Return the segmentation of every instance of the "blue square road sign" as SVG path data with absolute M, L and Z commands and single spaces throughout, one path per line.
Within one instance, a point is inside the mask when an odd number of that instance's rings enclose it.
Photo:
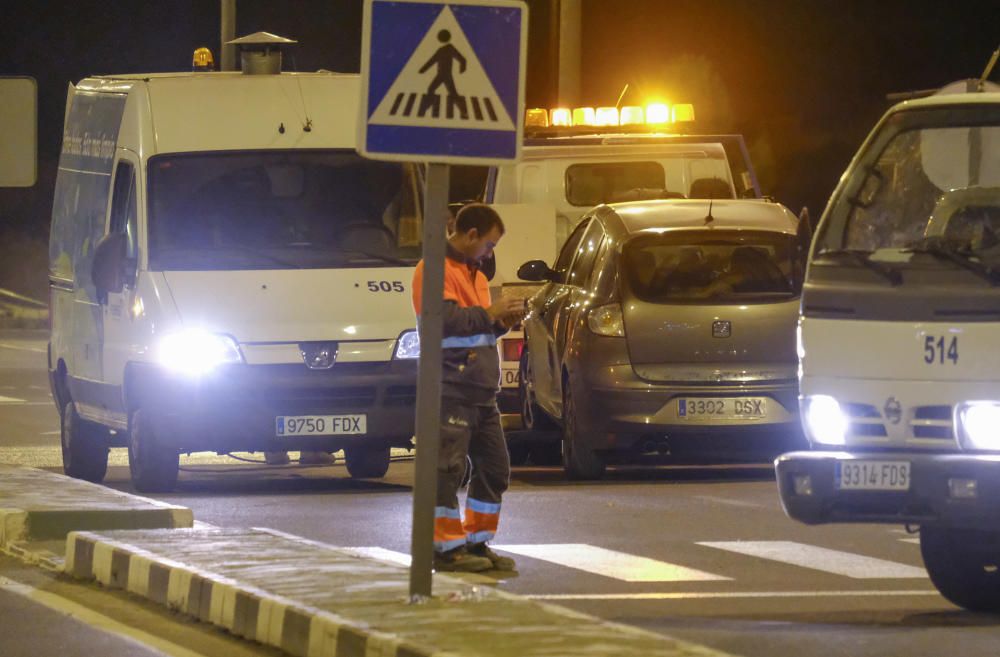
M 520 156 L 523 133 L 525 70 L 527 42 L 527 5 L 515 0 L 463 0 L 458 2 L 427 0 L 366 0 L 362 44 L 362 83 L 359 149 L 364 156 L 376 159 L 461 164 L 491 164 L 516 161 Z

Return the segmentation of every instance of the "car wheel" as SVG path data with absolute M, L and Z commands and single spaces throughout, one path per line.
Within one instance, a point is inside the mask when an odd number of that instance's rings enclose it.
M 925 567 L 933 584 L 946 599 L 959 606 L 972 611 L 989 612 L 1000 612 L 1000 534 L 984 531 L 951 529 L 943 527 L 922 526 L 920 530 L 920 546 Z
M 133 413 L 128 441 L 128 450 L 130 474 L 133 487 L 140 492 L 170 492 L 175 486 L 178 478 L 179 464 L 179 451 L 159 444 L 150 413 L 140 408 Z
M 519 367 L 519 383 L 518 387 L 521 415 L 522 429 L 527 431 L 542 430 L 551 430 L 557 428 L 554 422 L 549 417 L 534 401 L 534 384 L 527 344 L 527 339 L 521 352 Z
M 563 399 L 563 415 L 562 460 L 564 469 L 570 479 L 579 480 L 593 480 L 600 479 L 604 474 L 606 465 L 602 457 L 590 447 L 591 441 L 587 430 L 580 425 L 580 420 L 571 383 L 567 380 L 564 384 Z
M 106 474 L 109 450 L 108 445 L 108 432 L 103 426 L 86 420 L 80 417 L 75 408 L 75 404 L 71 400 L 63 408 L 60 433 L 63 465 L 65 474 L 71 477 L 97 483 L 102 482 Z
M 346 466 L 349 473 L 353 478 L 382 478 L 386 473 L 390 463 L 391 447 L 378 448 L 364 447 L 349 447 L 344 449 Z

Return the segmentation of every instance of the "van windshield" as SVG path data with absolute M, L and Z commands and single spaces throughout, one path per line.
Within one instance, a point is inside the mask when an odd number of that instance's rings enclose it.
M 743 303 L 755 300 L 784 299 L 797 295 L 801 286 L 802 271 L 798 263 L 796 238 L 792 235 L 767 231 L 679 230 L 660 233 L 641 234 L 626 243 L 624 249 L 624 266 L 627 280 L 633 294 L 644 301 L 659 303 Z
M 928 243 L 976 255 L 994 265 L 1000 262 L 1000 110 L 995 106 L 973 107 L 956 110 L 951 108 L 899 113 L 887 122 L 862 164 L 853 168 L 845 184 L 845 192 L 831 209 L 831 220 L 819 239 L 818 253 L 843 249 L 868 253 L 885 249 L 922 252 Z
M 149 269 L 154 270 L 205 270 L 369 267 L 415 264 L 421 253 L 420 172 L 414 165 L 368 161 L 352 151 L 260 151 L 162 155 L 149 161 Z

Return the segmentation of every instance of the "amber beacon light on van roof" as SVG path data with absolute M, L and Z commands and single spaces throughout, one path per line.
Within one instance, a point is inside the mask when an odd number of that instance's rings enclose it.
M 579 107 L 531 108 L 526 110 L 525 127 L 532 128 L 567 127 L 588 126 L 592 127 L 631 126 L 666 126 L 671 124 L 692 122 L 695 118 L 693 105 L 688 103 L 671 105 L 664 103 L 651 103 L 644 106 L 633 105 L 618 107 L 614 106 L 600 107 Z

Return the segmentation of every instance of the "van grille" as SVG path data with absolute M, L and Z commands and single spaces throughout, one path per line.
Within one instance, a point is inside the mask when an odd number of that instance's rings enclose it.
M 945 440 L 953 440 L 952 407 L 948 405 L 918 406 L 914 411 L 914 418 L 910 423 L 914 438 Z

